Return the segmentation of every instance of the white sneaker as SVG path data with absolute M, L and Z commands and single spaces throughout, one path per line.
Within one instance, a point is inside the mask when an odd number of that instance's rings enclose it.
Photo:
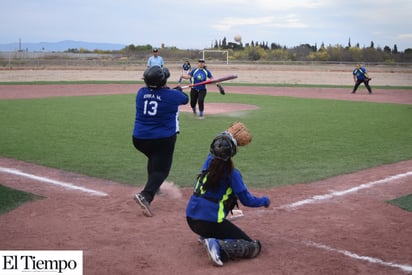
M 208 254 L 210 260 L 212 261 L 214 265 L 219 266 L 223 266 L 223 263 L 220 258 L 220 246 L 217 239 L 213 238 L 208 238 L 204 239 L 204 244 Z

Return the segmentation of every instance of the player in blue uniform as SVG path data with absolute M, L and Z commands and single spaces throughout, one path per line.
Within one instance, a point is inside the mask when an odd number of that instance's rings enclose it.
M 252 239 L 238 227 L 226 218 L 231 209 L 233 208 L 238 198 L 243 205 L 250 207 L 268 207 L 270 203 L 269 197 L 256 197 L 250 194 L 242 178 L 240 171 L 233 166 L 232 157 L 236 154 L 237 148 L 237 142 L 229 132 L 225 131 L 217 136 L 210 145 L 210 153 L 202 167 L 202 171 L 197 180 L 194 186 L 194 191 L 190 198 L 186 208 L 187 223 L 192 231 L 200 236 L 207 250 L 209 256 L 215 265 L 222 266 L 224 262 L 230 259 L 241 258 L 253 258 L 260 254 L 261 247 L 260 241 Z
M 185 61 L 182 65 L 181 72 L 181 76 L 180 76 L 178 81 L 178 85 L 180 85 L 183 79 L 182 75 L 188 75 L 190 73 L 191 69 L 191 65 L 189 59 L 185 59 Z M 189 80 L 191 84 L 191 79 L 189 79 Z
M 153 66 L 157 66 L 162 67 L 164 66 L 164 61 L 162 57 L 163 56 L 160 56 L 157 48 L 153 48 L 153 55 L 148 59 L 147 64 L 147 68 L 149 68 Z
M 369 84 L 369 82 L 371 79 L 367 73 L 367 70 L 359 64 L 357 64 L 355 69 L 353 71 L 353 76 L 355 84 L 353 89 L 352 92 L 354 94 L 361 83 L 365 83 L 364 84 L 370 95 L 372 92 L 372 90 Z
M 190 95 L 190 104 L 194 114 L 197 115 L 196 105 L 198 105 L 199 111 L 199 119 L 204 119 L 204 102 L 207 92 L 206 85 L 198 85 L 200 86 L 195 86 L 191 88 Z M 204 59 L 198 59 L 198 68 L 192 69 L 188 75 L 182 75 L 182 78 L 187 79 L 192 79 L 192 83 L 195 84 L 213 78 L 212 73 L 206 68 Z
M 180 105 L 187 104 L 189 100 L 188 95 L 180 90 L 172 89 L 165 86 L 170 74 L 168 69 L 156 66 L 146 69 L 143 76 L 146 86 L 139 89 L 136 96 L 136 109 L 133 133 L 133 143 L 134 147 L 148 158 L 147 167 L 148 178 L 143 190 L 139 193 L 135 195 L 135 199 L 143 209 L 145 215 L 151 217 L 153 214 L 150 208 L 150 204 L 153 200 L 156 193 L 165 179 L 167 178 L 171 168 L 176 139 L 179 132 L 179 122 L 178 117 Z

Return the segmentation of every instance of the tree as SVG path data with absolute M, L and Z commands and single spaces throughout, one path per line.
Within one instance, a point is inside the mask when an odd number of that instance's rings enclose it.
M 272 50 L 276 49 L 280 49 L 283 47 L 279 44 L 275 43 L 271 43 L 271 48 Z
M 224 49 L 227 49 L 227 40 L 225 36 L 222 41 L 222 45 L 220 46 Z
M 383 50 L 385 53 L 391 53 L 391 48 L 389 46 L 385 46 Z
M 394 54 L 398 54 L 398 51 L 397 46 L 395 43 L 393 49 L 392 53 Z

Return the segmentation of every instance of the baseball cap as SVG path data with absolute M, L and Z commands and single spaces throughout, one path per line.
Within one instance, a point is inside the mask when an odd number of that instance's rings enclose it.
M 203 59 L 199 59 L 198 62 L 200 62 L 205 63 L 205 60 Z
M 153 48 L 153 52 L 158 52 L 158 49 L 157 48 Z

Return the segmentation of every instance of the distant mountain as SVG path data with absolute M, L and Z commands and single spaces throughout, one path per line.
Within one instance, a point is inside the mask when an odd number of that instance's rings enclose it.
M 118 50 L 122 49 L 127 46 L 122 44 L 107 43 L 87 42 L 82 41 L 64 40 L 66 41 L 54 42 L 47 42 L 31 43 L 19 42 L 4 44 L 0 44 L 0 51 L 17 51 L 19 50 L 33 52 L 43 51 L 48 52 L 63 52 L 69 49 L 86 49 L 91 51 L 96 50 Z

